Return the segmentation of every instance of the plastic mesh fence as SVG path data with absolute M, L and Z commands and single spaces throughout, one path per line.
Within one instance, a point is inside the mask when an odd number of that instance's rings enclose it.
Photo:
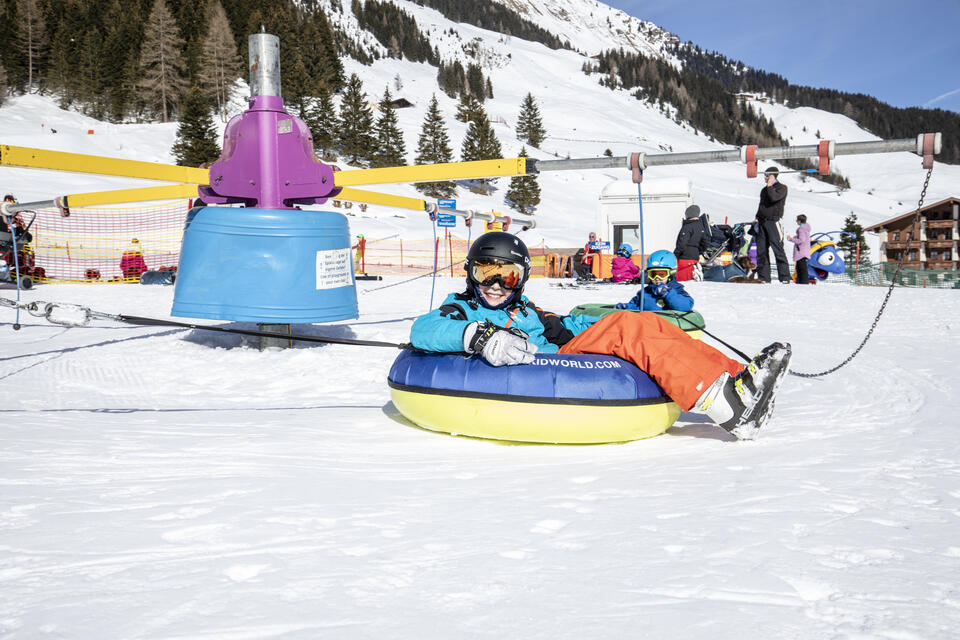
M 960 289 L 960 270 L 925 270 L 903 267 L 898 277 L 897 286 L 927 288 Z M 868 266 L 848 267 L 844 274 L 830 275 L 830 281 L 843 282 L 853 284 L 869 286 L 889 286 L 896 271 L 896 264 L 890 263 L 883 263 Z
M 439 275 L 458 277 L 464 277 L 463 265 L 466 259 L 468 248 L 466 239 L 451 235 L 438 237 L 435 244 L 434 238 L 418 239 L 405 239 L 397 237 L 390 237 L 381 239 L 367 238 L 363 252 L 354 249 L 355 271 L 374 275 L 418 275 L 433 270 L 436 250 L 436 265 Z M 545 246 L 528 246 L 531 256 L 532 267 L 531 277 L 541 277 L 545 275 Z
M 184 225 L 191 202 L 184 200 L 157 206 L 129 208 L 72 208 L 70 217 L 62 217 L 57 209 L 39 209 L 30 230 L 34 240 L 20 250 L 21 270 L 38 282 L 104 283 L 109 282 L 136 282 L 145 270 L 177 269 Z M 435 239 L 405 239 L 395 236 L 381 239 L 367 238 L 362 249 L 354 248 L 354 264 L 356 272 L 374 275 L 416 275 L 432 271 L 435 265 L 439 275 L 462 277 L 468 246 L 465 238 L 444 234 Z M 532 263 L 531 276 L 540 278 L 546 274 L 545 246 L 529 246 Z M 25 223 L 33 219 L 33 212 L 22 212 L 21 218 Z
M 69 217 L 62 217 L 57 209 L 39 209 L 30 231 L 34 238 L 20 253 L 22 270 L 39 282 L 75 282 L 79 283 L 136 282 L 145 270 L 177 269 L 184 224 L 190 201 L 184 200 L 157 206 L 130 208 L 73 208 Z M 28 223 L 34 214 L 24 211 L 19 216 Z

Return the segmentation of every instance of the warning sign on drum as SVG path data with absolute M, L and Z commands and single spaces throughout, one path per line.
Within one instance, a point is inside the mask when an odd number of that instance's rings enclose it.
M 350 259 L 350 248 L 317 251 L 316 258 L 316 289 L 328 289 L 352 285 L 352 263 Z

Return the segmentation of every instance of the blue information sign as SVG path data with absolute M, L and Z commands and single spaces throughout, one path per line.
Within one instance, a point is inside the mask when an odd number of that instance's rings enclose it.
M 438 199 L 437 204 L 438 208 L 456 209 L 456 199 Z
M 437 213 L 437 227 L 456 227 L 456 216 L 453 214 Z
M 608 241 L 596 241 L 589 243 L 591 250 L 600 252 L 607 251 L 611 250 L 611 243 Z

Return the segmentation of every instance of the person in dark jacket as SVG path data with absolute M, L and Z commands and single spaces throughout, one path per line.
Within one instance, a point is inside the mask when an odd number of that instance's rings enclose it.
M 778 181 L 778 169 L 771 166 L 764 171 L 765 187 L 761 190 L 760 201 L 756 216 L 757 232 L 756 236 L 757 252 L 757 274 L 760 280 L 769 283 L 771 279 L 769 252 L 772 248 L 777 266 L 778 277 L 781 283 L 792 283 L 789 267 L 783 245 L 783 232 L 780 224 L 788 191 L 787 187 Z
M 690 205 L 685 211 L 685 217 L 678 235 L 674 252 L 678 262 L 676 277 L 676 281 L 688 281 L 693 279 L 694 270 L 700 259 L 701 254 L 708 249 L 709 243 L 700 220 L 700 208 L 696 205 Z

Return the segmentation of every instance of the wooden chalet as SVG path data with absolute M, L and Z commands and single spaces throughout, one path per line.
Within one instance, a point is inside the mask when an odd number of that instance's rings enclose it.
M 904 251 L 907 253 L 904 266 L 918 269 L 955 270 L 960 269 L 960 253 L 958 247 L 960 216 L 960 197 L 951 197 L 922 208 L 919 224 L 914 224 L 915 210 L 865 228 L 869 232 L 878 233 L 880 237 L 880 257 L 882 261 L 895 263 L 899 261 Z M 910 230 L 914 231 L 911 240 L 907 243 Z

